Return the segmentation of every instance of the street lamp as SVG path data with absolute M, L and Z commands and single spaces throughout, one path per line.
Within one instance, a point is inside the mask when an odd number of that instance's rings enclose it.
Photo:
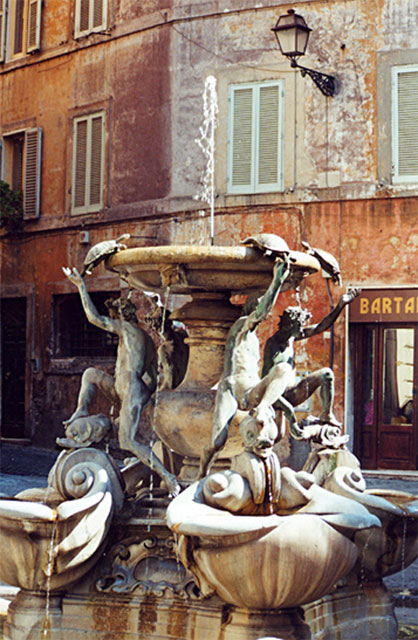
M 333 97 L 337 89 L 337 82 L 335 77 L 302 66 L 297 63 L 297 58 L 304 55 L 307 47 L 310 32 L 313 31 L 307 25 L 303 17 L 295 13 L 294 9 L 289 9 L 286 15 L 281 15 L 278 20 L 275 26 L 271 29 L 275 34 L 281 53 L 290 59 L 291 67 L 299 69 L 302 76 L 309 75 L 324 95 Z

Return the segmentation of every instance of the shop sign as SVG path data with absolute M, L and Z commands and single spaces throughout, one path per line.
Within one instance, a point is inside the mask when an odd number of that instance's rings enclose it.
M 349 318 L 350 322 L 363 322 L 367 323 L 374 322 L 418 322 L 418 289 L 378 289 L 374 290 L 368 289 L 362 291 L 360 295 L 352 301 L 349 307 Z

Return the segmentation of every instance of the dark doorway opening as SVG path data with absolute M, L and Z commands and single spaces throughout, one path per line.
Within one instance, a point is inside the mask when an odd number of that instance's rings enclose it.
M 27 306 L 25 296 L 16 298 L 1 298 L 0 303 L 1 350 L 1 413 L 0 434 L 2 438 L 24 439 L 25 435 L 26 383 L 26 322 Z
M 351 329 L 354 333 L 354 381 L 354 452 L 361 461 L 363 468 L 413 470 L 417 469 L 417 416 L 418 328 L 418 324 L 405 324 L 377 323 L 352 325 Z

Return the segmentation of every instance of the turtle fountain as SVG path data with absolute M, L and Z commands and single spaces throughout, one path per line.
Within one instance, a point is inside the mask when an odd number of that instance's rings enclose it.
M 135 290 L 186 297 L 186 303 L 170 312 L 157 303 L 149 325 L 160 334 L 160 362 L 164 378 L 157 375 L 155 351 L 139 331 L 129 305 L 119 302 L 105 320 L 92 305 L 82 276 L 75 270 L 63 271 L 77 285 L 88 319 L 120 336 L 115 380 L 90 368 L 83 377 L 77 409 L 67 422 L 65 437 L 58 440 L 64 448 L 50 472 L 47 487 L 0 500 L 0 580 L 21 588 L 9 608 L 4 639 L 23 640 L 36 638 L 109 640 L 147 639 L 198 640 L 254 640 L 268 636 L 288 640 L 351 640 L 357 637 L 395 639 L 397 626 L 391 597 L 381 579 L 409 565 L 417 556 L 417 500 L 407 493 L 367 491 L 357 459 L 348 451 L 345 438 L 332 413 L 333 373 L 322 369 L 304 385 L 310 392 L 319 387 L 323 405 L 322 414 L 298 424 L 292 407 L 301 399 L 292 377 L 292 341 L 315 334 L 320 326 L 305 327 L 307 317 L 289 310 L 289 327 L 282 326 L 270 346 L 271 358 L 259 376 L 254 364 L 259 356 L 255 328 L 267 315 L 282 292 L 294 288 L 321 268 L 314 250 L 307 252 L 290 251 L 283 239 L 259 237 L 238 246 L 167 246 L 125 249 L 118 242 L 95 251 L 89 270 L 101 259 Z M 124 467 L 98 444 L 114 426 L 109 416 L 88 414 L 91 395 L 99 389 L 120 403 L 118 435 L 120 447 L 134 455 Z M 280 464 L 276 443 L 288 435 L 310 443 L 310 452 L 301 471 Z M 152 427 L 166 454 L 162 460 L 153 449 L 154 438 L 141 429 L 141 412 L 145 405 L 151 407 Z M 329 325 L 357 293 L 348 292 L 327 318 Z M 246 307 L 230 303 L 234 294 L 247 295 Z M 129 339 L 134 336 L 134 361 L 130 361 Z

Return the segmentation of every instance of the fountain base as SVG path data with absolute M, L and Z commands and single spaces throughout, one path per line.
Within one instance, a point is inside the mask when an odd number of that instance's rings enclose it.
M 159 595 L 148 593 L 102 594 L 80 593 L 75 589 L 64 596 L 55 595 L 51 598 L 48 621 L 45 625 L 45 595 L 23 591 L 19 592 L 10 606 L 8 619 L 4 629 L 4 640 L 30 640 L 34 638 L 65 640 L 70 637 L 74 640 L 105 640 L 110 637 L 114 640 L 133 640 L 139 638 L 146 640 L 255 640 L 266 637 L 274 637 L 286 640 L 357 640 L 361 637 L 395 640 L 397 636 L 397 626 L 392 598 L 380 581 L 360 587 L 343 587 L 315 602 L 300 608 L 265 610 L 248 610 L 226 604 L 216 596 L 208 599 L 191 601 L 175 595 Z
M 272 637 L 288 640 L 355 640 L 361 637 L 396 640 L 397 626 L 392 598 L 381 581 L 337 588 L 331 594 L 301 607 L 277 609 L 247 609 L 228 604 L 217 596 L 203 598 L 192 576 L 176 557 L 174 536 L 161 518 L 151 513 L 149 518 L 118 519 L 114 524 L 111 545 L 97 566 L 65 593 L 50 593 L 47 616 L 47 595 L 43 592 L 21 590 L 10 605 L 4 632 L 4 640 L 32 640 L 36 638 L 59 640 L 108 640 L 133 640 L 139 638 L 146 640 L 255 640 Z
M 303 606 L 305 619 L 311 630 L 311 640 L 356 640 L 360 638 L 381 638 L 387 640 L 396 640 L 398 627 L 394 611 L 394 601 L 392 596 L 381 581 L 377 581 L 358 585 L 338 588 L 335 592 L 307 605 Z

